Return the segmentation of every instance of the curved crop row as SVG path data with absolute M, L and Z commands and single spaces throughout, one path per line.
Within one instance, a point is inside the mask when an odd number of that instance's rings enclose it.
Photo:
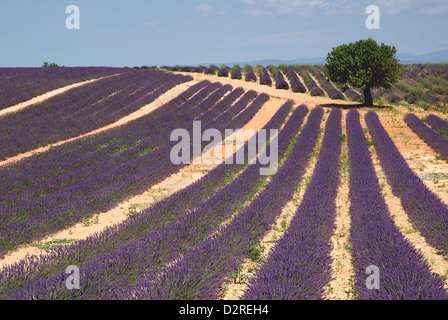
M 333 109 L 328 118 L 319 158 L 309 185 L 288 229 L 283 236 L 277 243 L 264 264 L 251 281 L 242 299 L 257 300 L 270 300 L 274 299 L 285 300 L 307 300 L 322 299 L 325 285 L 331 280 L 331 243 L 330 239 L 335 226 L 334 222 L 336 215 L 336 198 L 338 191 L 339 179 L 339 157 L 341 150 L 341 109 Z
M 275 81 L 275 85 L 276 89 L 282 89 L 286 90 L 289 89 L 289 85 L 285 80 L 283 75 L 280 69 L 273 65 L 272 64 L 269 68 L 270 71 Z
M 238 66 L 234 66 L 236 67 L 232 68 L 231 75 L 231 79 L 237 79 L 241 80 L 242 79 L 241 68 Z
M 205 68 L 204 73 L 205 74 L 211 74 L 215 75 L 216 73 L 219 69 L 218 67 L 214 66 L 210 66 L 209 68 Z
M 327 80 L 324 74 L 319 70 L 312 68 L 311 67 L 311 71 L 320 83 L 320 87 L 324 90 L 331 99 L 336 99 L 345 100 L 344 94 L 335 88 L 331 82 Z
M 364 101 L 363 96 L 352 89 L 349 88 L 344 92 L 345 94 L 350 100 L 355 101 L 362 102 Z
M 324 96 L 325 94 L 323 91 L 310 76 L 304 67 L 303 67 L 298 70 L 298 71 L 300 75 L 304 81 L 307 88 L 311 95 L 312 96 Z
M 244 68 L 245 76 L 245 81 L 248 82 L 257 82 L 257 77 L 255 75 L 253 67 L 247 64 Z
M 443 288 L 443 281 L 430 271 L 430 266 L 402 234 L 395 225 L 381 192 L 380 187 L 368 148 L 367 141 L 359 120 L 359 113 L 355 110 L 351 110 L 347 116 L 347 140 L 349 149 L 350 173 L 349 195 L 351 206 L 351 213 L 350 242 L 352 246 L 352 260 L 354 265 L 356 290 L 358 299 L 391 300 L 389 299 L 447 299 L 448 295 Z M 376 270 L 376 278 L 371 279 L 372 270 Z M 382 143 L 375 139 L 375 146 Z M 373 112 L 369 115 L 373 117 Z
M 85 217 L 99 211 L 108 210 L 126 197 L 134 194 L 139 193 L 168 176 L 178 171 L 182 166 L 173 165 L 170 161 L 170 150 L 173 143 L 166 143 L 165 145 L 150 153 L 138 156 L 143 149 L 138 146 L 132 148 L 121 154 L 137 152 L 137 158 L 133 157 L 123 164 L 119 166 L 106 171 L 95 177 L 91 177 L 73 186 L 68 189 L 41 199 L 34 200 L 25 204 L 27 209 L 18 211 L 14 208 L 9 208 L 11 219 L 7 228 L 0 231 L 0 235 L 2 251 L 12 246 L 35 239 L 46 233 L 60 229 L 76 222 Z M 247 123 L 269 98 L 267 95 L 260 95 L 252 104 L 227 124 L 221 120 L 228 117 L 227 113 L 209 122 L 209 124 L 226 124 L 228 128 L 238 128 Z M 26 218 L 31 215 L 31 211 L 35 212 L 32 219 Z M 202 108 L 207 109 L 207 103 L 202 103 Z M 220 99 L 218 94 L 215 99 Z M 48 208 L 43 211 L 43 207 Z
M 80 135 L 110 124 L 152 102 L 159 96 L 180 83 L 192 80 L 190 76 L 167 74 L 156 71 L 145 71 L 147 72 L 128 73 L 99 81 L 70 91 L 66 94 L 53 98 L 34 106 L 6 116 L 0 119 L 0 158 L 3 160 L 8 157 Z
M 129 229 L 141 229 L 142 223 L 147 225 L 155 214 L 160 219 L 166 218 L 167 212 L 160 211 L 166 204 L 157 205 L 148 209 L 130 222 L 124 224 L 128 230 L 127 234 L 131 239 L 125 237 L 125 242 L 119 242 L 123 235 L 117 232 L 113 235 L 109 235 L 108 240 L 112 240 L 117 248 L 111 250 L 109 246 L 104 246 L 104 242 L 92 239 L 97 245 L 96 258 L 89 261 L 76 261 L 77 265 L 88 263 L 81 268 L 85 285 L 80 293 L 74 293 L 75 298 L 103 298 L 110 295 L 110 289 L 130 285 L 129 276 L 139 277 L 146 273 L 150 270 L 162 266 L 178 256 L 182 252 L 213 230 L 214 226 L 231 214 L 248 195 L 262 178 L 258 171 L 261 164 L 251 166 L 241 174 L 237 178 L 191 212 L 187 213 L 174 212 L 173 222 L 158 227 L 154 225 L 143 234 L 139 231 L 140 237 Z M 31 284 L 28 280 L 25 287 L 15 294 L 19 295 L 44 297 L 51 290 L 52 297 L 64 297 L 71 294 L 59 285 L 61 275 L 57 272 L 51 277 L 47 278 L 44 291 L 41 286 L 35 286 L 41 279 Z M 294 134 L 298 122 L 305 116 L 307 110 L 298 110 L 281 132 L 282 140 L 287 142 Z M 292 103 L 288 101 L 277 113 L 269 124 L 279 127 L 291 109 Z M 280 143 L 279 152 L 284 153 L 288 144 Z M 113 265 L 104 265 L 103 260 L 114 261 Z M 6 274 L 16 278 L 16 273 L 9 270 Z M 92 247 L 90 243 L 87 256 L 92 256 Z M 73 247 L 63 251 L 69 254 L 73 252 Z M 48 268 L 48 262 L 45 268 L 40 268 L 44 274 Z M 61 256 L 64 252 L 60 252 L 55 256 Z M 25 278 L 31 279 L 29 273 Z M 106 284 L 104 278 L 110 279 Z M 189 195 L 183 193 L 183 198 Z M 38 278 L 33 274 L 32 278 Z
M 24 283 L 41 278 L 46 278 L 52 274 L 61 272 L 66 266 L 76 264 L 80 266 L 105 254 L 111 252 L 131 243 L 141 237 L 170 224 L 177 218 L 185 214 L 213 196 L 215 192 L 221 188 L 244 168 L 245 164 L 237 164 L 234 160 L 231 164 L 224 162 L 219 165 L 202 178 L 191 185 L 156 203 L 147 209 L 132 216 L 120 224 L 88 237 L 69 246 L 57 249 L 55 253 L 38 258 L 32 257 L 4 269 L 0 279 L 0 290 L 2 294 L 21 288 Z M 279 129 L 287 114 L 288 105 L 284 105 L 270 120 L 263 129 Z M 279 153 L 283 152 L 285 142 L 289 138 L 284 134 L 289 130 L 285 127 L 286 131 L 281 132 L 284 138 L 279 141 Z M 300 123 L 300 117 L 304 117 L 307 112 L 306 108 L 302 108 L 295 117 L 291 117 L 291 123 L 295 120 Z M 249 141 L 244 144 L 243 149 L 247 159 Z
M 402 100 L 401 98 L 391 92 L 388 92 L 390 93 L 386 94 L 386 101 L 390 103 L 392 103 L 397 102 Z
M 288 68 L 287 66 L 286 76 L 288 79 L 290 83 L 292 91 L 295 92 L 305 93 L 306 92 L 306 88 L 305 87 L 302 83 L 297 75 L 297 74 L 294 67 L 293 66 L 289 66 Z
M 382 126 L 376 113 L 372 112 L 368 112 L 365 117 L 369 132 L 373 139 L 376 151 L 385 174 L 395 196 L 399 197 L 403 208 L 409 217 L 413 225 L 425 238 L 429 244 L 442 251 L 444 255 L 448 255 L 448 208 L 435 194 L 430 191 L 408 165 L 388 134 Z
M 272 85 L 272 80 L 267 70 L 263 67 L 259 67 L 259 83 L 262 85 Z
M 411 129 L 414 132 L 433 149 L 446 161 L 448 161 L 448 140 L 446 139 L 440 134 L 431 128 L 426 125 L 423 121 L 413 114 L 411 113 L 406 115 L 404 119 L 406 123 Z
M 213 236 L 187 251 L 179 262 L 162 270 L 159 277 L 146 279 L 137 284 L 135 292 L 123 292 L 121 297 L 141 299 L 216 299 L 222 295 L 222 286 L 231 272 L 235 272 L 242 261 L 249 256 L 251 251 L 265 233 L 269 231 L 276 218 L 288 201 L 292 199 L 296 185 L 304 173 L 317 139 L 323 112 L 323 108 L 317 107 L 311 111 L 304 129 L 298 138 L 292 151 L 282 166 L 256 198 L 228 224 L 223 227 Z
M 165 116 L 141 122 L 140 126 L 126 125 L 132 127 L 136 134 L 130 136 L 128 129 L 114 134 L 114 143 L 104 145 L 100 144 L 101 148 L 96 148 L 90 153 L 77 152 L 66 157 L 67 161 L 59 161 L 56 165 L 60 170 L 55 170 L 55 164 L 46 162 L 48 169 L 35 172 L 30 171 L 31 167 L 25 172 L 10 170 L 5 171 L 9 174 L 10 180 L 4 176 L 3 183 L 0 188 L 0 202 L 5 208 L 17 205 L 35 197 L 42 198 L 41 189 L 47 196 L 56 190 L 60 191 L 78 182 L 95 176 L 96 172 L 100 173 L 119 166 L 128 160 L 132 160 L 143 151 L 149 147 L 154 150 L 166 143 L 169 138 L 169 132 L 175 129 L 181 124 L 190 120 L 204 112 L 204 108 L 199 108 L 200 102 L 204 100 L 206 96 L 216 90 L 217 86 L 211 84 L 203 89 L 191 99 L 181 105 L 180 112 L 172 114 L 172 118 L 168 120 Z M 229 87 L 224 87 L 211 95 L 208 99 L 211 103 L 215 102 Z
M 435 114 L 429 114 L 425 119 L 425 120 L 431 127 L 445 138 L 447 139 L 448 129 L 448 123 L 440 118 L 434 115 Z
M 74 83 L 127 72 L 137 72 L 130 69 L 106 67 L 52 67 L 50 68 L 0 68 L 0 110 L 15 105 L 52 90 L 69 85 Z
M 218 77 L 228 77 L 228 76 L 230 69 L 230 68 L 226 66 L 221 68 L 220 68 L 217 73 Z

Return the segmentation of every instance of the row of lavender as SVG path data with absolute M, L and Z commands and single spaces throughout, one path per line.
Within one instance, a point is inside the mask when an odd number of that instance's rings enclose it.
M 39 173 L 39 180 L 46 181 L 58 176 L 60 172 L 55 165 L 56 164 L 70 170 L 80 169 L 87 165 L 108 159 L 110 160 L 113 155 L 117 156 L 122 149 L 122 145 L 126 146 L 130 146 L 137 143 L 140 134 L 146 134 L 148 139 L 155 137 L 157 132 L 153 130 L 159 125 L 157 119 L 168 121 L 175 115 L 177 111 L 183 111 L 178 107 L 185 104 L 188 99 L 190 104 L 196 104 L 209 94 L 216 90 L 219 85 L 204 81 L 191 87 L 175 99 L 145 116 L 130 122 L 125 126 L 118 127 L 93 136 L 71 142 L 34 156 L 9 165 L 7 169 L 0 172 L 2 178 L 2 182 L 0 194 L 4 195 L 11 192 L 16 192 L 20 191 L 21 187 L 36 187 L 34 180 L 28 176 Z M 144 124 L 148 125 L 146 129 L 140 133 L 135 130 Z M 195 101 L 190 98 L 195 95 Z M 76 154 L 76 161 L 73 160 Z
M 180 97 L 169 108 L 170 112 L 154 117 L 149 116 L 124 126 L 111 133 L 92 139 L 84 145 L 77 141 L 73 150 L 66 151 L 70 145 L 58 147 L 35 159 L 30 159 L 22 166 L 18 164 L 2 171 L 2 219 L 0 227 L 0 251 L 2 255 L 20 244 L 38 239 L 44 235 L 64 228 L 96 213 L 107 210 L 131 195 L 139 193 L 181 169 L 182 165 L 173 165 L 170 160 L 170 151 L 173 143 L 169 142 L 169 135 L 172 129 L 182 127 L 189 128 L 194 119 L 201 120 L 212 128 L 226 124 L 228 128 L 236 129 L 248 122 L 269 98 L 266 94 L 259 95 L 247 109 L 249 100 L 254 98 L 253 92 L 246 94 L 230 108 L 230 105 L 245 92 L 241 89 L 233 90 L 223 99 L 223 95 L 232 90 L 230 86 L 223 86 L 216 84 L 209 84 L 197 93 L 190 99 L 184 102 L 188 97 Z M 192 95 L 196 91 L 190 90 L 188 94 Z M 42 168 L 36 171 L 30 168 Z
M 226 225 L 222 227 L 212 236 L 186 252 L 179 261 L 161 270 L 155 277 L 143 278 L 136 284 L 134 292 L 121 292 L 120 297 L 134 299 L 216 299 L 223 296 L 223 287 L 232 273 L 236 272 L 243 261 L 249 257 L 252 251 L 266 233 L 271 229 L 273 224 L 287 202 L 292 199 L 296 185 L 303 175 L 317 140 L 321 120 L 323 116 L 323 109 L 318 107 L 311 111 L 306 124 L 291 152 L 282 166 L 256 198 Z
M 332 100 L 333 99 L 345 100 L 344 94 L 340 91 L 334 87 L 334 86 L 326 77 L 322 72 L 322 71 L 318 70 L 315 68 L 311 68 L 310 70 L 311 72 L 316 78 L 320 84 L 320 86 Z
M 227 169 L 222 164 L 205 179 L 160 203 L 114 229 L 62 249 L 47 257 L 28 259 L 3 270 L 0 285 L 3 299 L 96 299 L 100 298 L 147 299 L 213 299 L 222 296 L 221 289 L 231 273 L 237 271 L 240 264 L 269 229 L 288 199 L 303 173 L 316 140 L 323 110 L 315 107 L 291 154 L 284 164 L 262 192 L 243 211 L 241 205 L 259 184 L 258 162 L 214 194 L 223 185 L 214 181 L 241 170 L 241 166 Z M 352 224 L 350 232 L 355 273 L 355 289 L 360 299 L 448 299 L 442 280 L 430 272 L 429 266 L 396 228 L 381 193 L 357 111 L 351 110 L 347 117 L 347 128 L 350 164 L 350 192 Z M 340 110 L 336 109 L 330 114 L 318 162 L 310 184 L 289 229 L 255 279 L 244 299 L 321 299 L 330 274 L 329 239 L 334 228 L 335 200 L 339 180 L 338 159 L 340 152 Z M 409 179 L 398 152 L 373 111 L 365 117 L 386 175 L 391 179 L 391 167 L 399 181 Z M 297 131 L 306 113 L 306 108 L 298 107 L 280 134 L 280 154 L 284 153 L 290 139 Z M 81 265 L 82 290 L 68 290 L 63 285 L 67 276 L 63 268 L 70 264 Z M 279 127 L 291 108 L 291 104 L 286 103 L 266 127 Z M 368 286 L 366 271 L 373 266 L 379 270 L 379 288 Z M 206 188 L 212 195 L 208 201 L 193 203 L 191 191 Z M 217 227 L 233 214 L 239 212 L 238 216 L 215 233 Z M 179 200 L 185 200 L 186 209 L 180 206 L 178 211 L 169 209 Z M 412 216 L 409 207 L 403 206 L 414 222 L 420 218 L 422 213 Z M 407 202 L 411 199 L 402 194 L 402 201 Z M 415 180 L 409 184 L 419 189 Z M 394 192 L 400 189 L 392 182 Z M 436 219 L 433 226 L 441 226 Z M 422 199 L 430 198 L 427 193 Z
M 430 191 L 409 166 L 379 121 L 378 116 L 373 113 L 366 114 L 366 122 L 369 128 L 369 131 L 373 139 L 378 156 L 394 195 L 400 198 L 403 207 L 414 227 L 424 236 L 428 243 L 433 246 L 445 255 L 448 255 L 448 208 L 437 195 Z M 408 125 L 415 125 L 411 121 L 416 118 L 411 116 L 406 117 Z
M 0 68 L 0 110 L 4 109 L 55 89 L 69 85 L 74 83 L 122 73 L 133 72 L 133 69 L 104 67 L 52 67 L 50 68 Z
M 445 107 L 448 100 L 448 69 L 446 64 L 413 64 L 407 66 L 405 73 L 400 81 L 396 86 L 404 92 L 404 97 L 408 103 L 424 103 L 428 106 L 434 105 L 438 108 Z
M 276 245 L 266 261 L 251 282 L 242 299 L 259 300 L 270 300 L 274 299 L 287 300 L 322 299 L 324 288 L 331 278 L 331 251 L 330 238 L 334 231 L 336 212 L 336 199 L 340 179 L 339 174 L 339 157 L 341 150 L 341 109 L 333 109 L 328 118 L 318 161 L 304 196 L 294 216 L 288 229 Z
M 192 76 L 176 75 L 157 71 L 149 70 L 138 72 L 129 72 L 105 79 L 70 90 L 66 93 L 44 101 L 33 106 L 0 118 L 0 159 L 3 160 L 12 156 L 84 134 L 112 123 L 154 101 L 161 95 L 178 84 L 192 80 Z
M 442 64 L 408 64 L 404 66 L 404 72 L 399 81 L 388 90 L 381 88 L 372 90 L 372 95 L 377 102 L 384 101 L 391 103 L 402 102 L 410 104 L 414 104 L 426 109 L 432 106 L 439 108 L 444 108 L 448 99 L 448 69 L 446 65 Z M 349 99 L 355 101 L 363 101 L 362 92 L 358 93 L 349 88 L 339 88 L 345 95 Z M 309 70 L 315 74 L 322 71 L 322 66 L 310 66 Z
M 426 109 L 434 106 L 437 108 L 445 108 L 448 101 L 448 70 L 446 65 L 441 64 L 435 65 L 427 64 L 423 65 L 419 64 L 415 65 L 404 65 L 405 71 L 400 80 L 388 90 L 381 88 L 372 90 L 372 96 L 379 103 L 383 101 L 390 103 L 405 102 L 403 103 L 414 104 Z M 359 102 L 363 102 L 363 94 L 361 90 L 356 91 L 352 88 L 342 87 L 337 84 L 330 83 L 322 73 L 323 69 L 321 65 L 292 65 L 288 66 L 284 65 L 277 67 L 271 65 L 267 68 L 271 73 L 270 77 L 275 80 L 277 74 L 276 69 L 280 69 L 284 75 L 286 75 L 289 81 L 289 86 L 296 92 L 302 92 L 297 87 L 301 85 L 294 85 L 295 77 L 290 70 L 299 73 L 310 93 L 315 96 L 322 96 L 326 95 L 333 99 L 346 99 Z M 244 69 L 246 75 L 245 80 L 257 82 L 257 76 L 250 71 L 251 67 L 248 64 Z M 180 70 L 192 72 L 202 72 L 199 68 L 187 67 Z M 229 67 L 223 66 L 221 68 L 211 69 L 205 73 L 216 74 L 217 71 Z M 262 84 L 272 85 L 272 80 L 263 79 Z M 261 70 L 260 77 L 264 75 L 262 66 L 256 66 Z M 310 76 L 311 74 L 318 79 L 319 85 Z M 281 84 L 280 88 L 284 89 L 287 87 Z M 274 69 L 273 73 L 270 69 Z
M 359 299 L 387 300 L 420 299 L 430 300 L 435 299 L 448 299 L 448 295 L 444 288 L 441 278 L 432 273 L 430 266 L 420 253 L 415 249 L 403 235 L 395 224 L 387 205 L 384 200 L 368 147 L 366 138 L 359 120 L 359 113 L 355 110 L 351 110 L 347 115 L 347 130 L 350 166 L 350 178 L 349 195 L 351 206 L 351 218 L 350 239 L 355 278 L 354 290 Z M 390 143 L 389 137 L 382 127 L 375 112 L 371 111 L 366 115 L 366 121 L 380 159 L 387 176 L 391 177 L 390 166 L 403 166 L 399 171 L 395 172 L 397 178 L 401 181 L 405 181 L 407 177 L 401 169 L 405 169 L 403 163 L 397 162 L 390 162 L 391 158 L 385 159 L 389 155 L 400 157 L 400 153 L 395 153 L 395 146 Z M 403 196 L 402 204 L 411 199 Z M 393 190 L 397 192 L 396 185 L 392 183 Z M 419 194 L 418 201 L 425 201 Z M 414 220 L 416 216 L 407 211 Z M 386 159 L 388 166 L 384 166 Z
M 344 95 L 331 84 L 319 70 L 315 74 L 316 69 L 306 66 L 287 66 L 278 67 L 271 65 L 266 68 L 260 65 L 256 67 L 259 78 L 255 75 L 254 68 L 246 64 L 244 69 L 245 75 L 245 81 L 250 82 L 258 82 L 263 85 L 271 86 L 275 83 L 276 89 L 281 89 L 288 90 L 290 87 L 293 92 L 299 92 L 304 93 L 308 90 L 312 96 L 324 96 L 326 92 L 329 97 L 333 99 L 345 99 Z M 170 71 L 203 72 L 207 74 L 216 74 L 220 77 L 227 77 L 231 73 L 231 79 L 242 79 L 241 69 L 238 65 L 231 68 L 223 66 L 220 68 L 207 68 L 202 71 L 200 67 L 190 67 L 176 68 L 164 67 L 162 68 Z M 347 97 L 355 101 L 359 101 L 361 96 L 351 89 L 347 92 Z M 318 77 L 321 87 L 310 77 L 310 73 Z M 298 73 L 304 79 L 305 85 L 299 80 Z M 321 88 L 325 88 L 325 93 Z
M 151 277 L 157 270 L 178 257 L 213 231 L 219 223 L 230 216 L 234 211 L 238 212 L 241 205 L 263 178 L 258 172 L 261 164 L 257 163 L 251 165 L 233 181 L 219 190 L 227 176 L 237 174 L 244 166 L 222 164 L 193 185 L 167 198 L 116 227 L 65 248 L 59 250 L 52 255 L 37 259 L 29 259 L 3 270 L 0 287 L 3 298 L 17 298 L 21 299 L 38 298 L 111 298 L 119 292 L 111 292 L 119 289 L 121 294 L 132 294 L 133 283 L 138 279 Z M 284 154 L 307 112 L 306 107 L 300 107 L 294 112 L 277 138 L 279 142 L 279 155 Z M 61 285 L 66 277 L 63 271 L 67 264 L 75 264 L 82 268 L 82 291 L 69 291 Z M 292 102 L 286 102 L 264 128 L 279 128 L 291 110 Z M 201 191 L 205 189 L 211 196 L 209 200 Z M 247 151 L 248 143 L 243 147 Z M 196 196 L 202 199 L 198 203 Z
M 404 119 L 407 125 L 426 143 L 440 155 L 440 157 L 446 161 L 448 161 L 448 140 L 446 139 L 446 135 L 447 123 L 437 117 L 433 115 L 428 116 L 425 120 L 432 126 L 429 127 L 420 119 L 415 115 L 409 112 Z
M 359 113 L 353 109 L 348 115 L 347 120 L 350 166 L 350 194 L 352 223 L 350 231 L 355 277 L 354 289 L 359 299 L 448 299 L 448 294 L 444 288 L 442 279 L 432 272 L 429 264 L 422 256 L 405 238 L 395 225 L 383 197 L 372 162 L 365 135 L 359 121 Z M 328 237 L 334 227 L 334 211 L 335 188 L 330 188 L 328 193 L 322 191 L 326 183 L 332 182 L 337 186 L 338 177 L 337 166 L 338 147 L 340 144 L 336 121 L 330 117 L 327 127 L 328 135 L 324 140 L 320 158 L 313 177 L 315 184 L 311 183 L 301 204 L 302 209 L 313 202 L 313 197 L 319 199 L 313 210 L 296 214 L 291 227 L 277 246 L 245 295 L 244 299 L 311 299 L 322 298 L 324 285 L 328 283 L 330 273 L 329 252 L 331 248 Z M 201 299 L 220 298 L 219 289 L 222 284 L 222 272 L 238 269 L 238 259 L 230 258 L 238 253 L 238 246 L 245 241 L 240 238 L 233 240 L 238 235 L 223 228 L 222 235 L 212 238 L 184 257 L 180 262 L 161 271 L 160 276 L 147 278 L 138 283 L 136 292 L 119 291 L 122 298 L 168 299 Z M 380 157 L 396 156 L 393 144 L 388 146 L 390 139 L 382 127 L 375 112 L 369 112 L 365 117 Z M 256 224 L 255 219 L 246 218 L 244 226 Z M 378 278 L 370 279 L 372 270 L 378 270 Z M 241 224 L 238 231 L 244 235 L 249 234 Z M 400 166 L 399 158 L 395 158 L 390 164 Z M 401 201 L 408 202 L 411 198 L 404 196 Z M 327 156 L 334 159 L 329 162 L 323 161 Z M 329 169 L 333 174 L 324 173 L 324 169 Z M 436 219 L 433 226 L 441 226 Z M 409 207 L 404 206 L 405 210 L 410 214 Z M 422 199 L 430 198 L 427 193 Z M 213 259 L 201 259 L 205 256 Z M 283 254 L 278 253 L 284 248 Z M 404 168 L 398 170 L 401 174 Z M 263 212 L 261 208 L 256 212 Z
M 351 204 L 351 216 L 350 241 L 355 273 L 355 279 L 352 289 L 358 299 L 380 300 L 425 299 L 448 299 L 448 295 L 441 278 L 432 272 L 429 264 L 396 227 L 382 195 L 365 136 L 356 110 L 351 110 L 347 116 L 347 129 L 350 165 L 350 177 L 349 196 Z M 339 178 L 337 162 L 340 149 L 340 141 L 336 141 L 340 133 L 330 115 L 327 126 L 320 156 L 310 184 L 288 230 L 280 240 L 245 292 L 243 299 L 321 299 L 325 297 L 324 290 L 331 276 L 330 267 L 331 263 L 329 235 L 333 234 L 335 210 L 335 200 Z M 391 149 L 384 149 L 392 146 L 375 113 L 371 111 L 366 116 L 366 120 L 372 132 L 379 155 L 385 157 L 386 153 L 396 153 Z M 434 227 L 439 226 L 440 218 L 434 222 Z M 378 131 L 382 131 L 382 139 L 378 139 Z M 404 197 L 402 201 L 409 201 L 410 197 Z M 389 164 L 397 163 L 391 160 Z

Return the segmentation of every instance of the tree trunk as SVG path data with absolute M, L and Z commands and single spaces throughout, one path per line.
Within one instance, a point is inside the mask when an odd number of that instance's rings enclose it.
M 370 87 L 366 87 L 363 91 L 364 95 L 364 105 L 367 106 L 373 106 L 373 99 L 371 93 Z

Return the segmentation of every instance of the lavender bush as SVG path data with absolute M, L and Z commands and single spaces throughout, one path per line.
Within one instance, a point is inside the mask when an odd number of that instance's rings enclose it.
M 355 110 L 351 110 L 347 116 L 347 138 L 349 149 L 350 171 L 350 179 L 349 194 L 351 206 L 351 213 L 350 242 L 352 246 L 352 259 L 354 267 L 357 298 L 363 299 L 386 300 L 447 299 L 448 295 L 444 290 L 442 280 L 430 271 L 430 266 L 402 234 L 393 221 L 382 194 L 368 148 L 367 141 L 359 120 L 359 113 Z M 369 277 L 368 266 L 375 266 L 379 272 L 377 281 L 378 287 L 368 287 Z M 375 114 L 371 112 L 366 117 L 366 121 Z
M 430 244 L 439 250 L 446 256 L 448 253 L 448 208 L 434 193 L 430 191 L 420 179 L 407 164 L 406 160 L 402 156 L 390 137 L 381 124 L 377 115 L 373 112 L 368 112 L 365 117 L 369 132 L 373 139 L 376 151 L 385 174 L 395 196 L 399 197 L 403 208 L 409 217 L 412 224 Z
M 404 119 L 406 123 L 412 130 L 414 132 L 433 149 L 446 161 L 448 161 L 448 141 L 440 134 L 423 123 L 418 117 L 411 113 L 408 113 Z
M 237 65 L 232 68 L 231 77 L 233 79 L 242 79 L 241 68 Z
M 182 166 L 175 166 L 170 164 L 169 156 L 170 144 L 166 144 L 151 152 L 135 157 L 135 153 L 139 154 L 147 148 L 141 144 L 136 147 L 130 148 L 116 157 L 127 161 L 126 165 L 114 166 L 110 169 L 98 170 L 99 176 L 91 175 L 89 170 L 89 175 L 83 176 L 83 180 L 68 188 L 35 200 L 28 201 L 14 207 L 9 207 L 4 214 L 6 218 L 0 231 L 1 252 L 26 241 L 39 238 L 50 229 L 54 231 L 76 222 L 94 213 L 98 210 L 107 210 L 121 200 L 123 196 L 127 196 L 137 193 L 167 176 L 179 170 Z M 228 124 L 228 129 L 236 125 L 243 125 L 248 122 L 269 98 L 267 95 L 260 95 L 253 103 Z M 228 112 L 223 112 L 228 106 L 223 99 L 219 108 L 215 107 L 200 117 L 204 120 L 209 119 L 208 124 L 215 126 L 224 124 L 223 119 L 229 118 Z M 224 90 L 230 90 L 226 85 L 222 90 L 218 90 L 199 105 L 199 110 L 206 110 L 222 97 Z M 17 212 L 22 212 L 19 207 L 28 208 L 27 215 L 23 216 L 17 221 Z M 44 208 L 48 208 L 46 212 L 28 219 L 32 212 L 42 212 Z M 67 202 L 73 194 L 77 195 L 67 206 Z M 194 114 L 185 110 L 184 116 Z M 230 108 L 231 112 L 238 112 L 238 109 Z M 141 176 L 153 177 L 141 180 Z M 215 114 L 221 114 L 217 119 Z M 110 159 L 106 159 L 106 165 Z M 99 169 L 102 163 L 98 163 Z M 31 233 L 26 230 L 33 230 Z
M 427 123 L 436 131 L 444 136 L 444 138 L 448 138 L 446 136 L 448 133 L 448 123 L 440 118 L 433 114 L 429 114 L 425 119 L 426 123 Z
M 261 69 L 260 80 L 260 84 L 265 85 L 272 85 L 272 81 L 270 76 L 266 68 L 263 67 L 259 69 Z
M 283 165 L 266 186 L 247 207 L 215 235 L 186 252 L 180 261 L 172 266 L 161 270 L 160 276 L 152 281 L 143 279 L 136 287 L 132 296 L 127 295 L 126 298 L 143 299 L 216 299 L 222 295 L 222 285 L 230 273 L 235 271 L 244 258 L 248 257 L 251 251 L 265 233 L 269 230 L 285 204 L 292 199 L 295 187 L 304 173 L 310 156 L 318 137 L 319 125 L 323 115 L 323 109 L 318 107 L 311 111 L 309 118 L 295 145 L 293 150 Z
M 65 94 L 58 96 L 12 114 L 0 118 L 0 159 L 4 160 L 9 157 L 63 140 L 75 137 L 110 124 L 152 102 L 162 94 L 178 84 L 193 80 L 190 76 L 170 74 L 152 70 L 131 72 L 105 79 L 71 90 Z
M 318 161 L 311 180 L 299 207 L 296 211 L 289 227 L 283 236 L 277 243 L 266 261 L 262 265 L 255 278 L 251 279 L 249 286 L 242 299 L 259 300 L 308 300 L 323 299 L 324 288 L 331 279 L 331 243 L 330 239 L 335 226 L 336 209 L 335 200 L 338 192 L 339 180 L 339 157 L 341 150 L 341 109 L 333 109 L 328 118 Z
M 50 68 L 0 68 L 0 110 L 4 109 L 52 90 L 78 82 L 95 79 L 102 77 L 131 72 L 132 73 L 138 72 L 131 69 L 122 68 L 100 67 L 54 67 Z
M 66 289 L 59 286 L 61 275 L 56 271 L 61 259 L 68 263 L 72 263 L 66 260 L 80 255 L 80 250 L 84 251 L 83 257 L 89 257 L 89 261 L 80 262 L 78 258 L 76 264 L 88 263 L 83 267 L 83 279 L 87 279 L 88 287 L 83 288 L 83 292 L 70 298 L 103 298 L 110 295 L 110 289 L 123 288 L 130 274 L 147 273 L 150 265 L 155 267 L 165 261 L 169 261 L 202 237 L 206 229 L 211 228 L 238 207 L 238 203 L 248 195 L 256 184 L 262 179 L 258 172 L 259 164 L 253 165 L 247 170 L 209 199 L 201 204 L 195 201 L 198 207 L 188 214 L 187 209 L 177 203 L 179 200 L 191 206 L 192 197 L 197 193 L 190 193 L 205 188 L 209 189 L 211 184 L 216 184 L 231 171 L 242 166 L 229 166 L 223 164 L 210 173 L 210 179 L 206 178 L 190 187 L 186 192 L 182 191 L 156 204 L 132 219 L 115 228 L 113 232 L 108 230 L 102 234 L 60 251 L 57 255 L 58 259 L 42 259 L 40 266 L 36 261 L 27 267 L 27 271 L 34 270 L 32 275 L 26 276 L 27 282 L 23 281 L 25 275 L 11 270 L 4 273 L 5 276 L 16 277 L 21 274 L 15 282 L 15 293 L 10 297 L 43 296 L 48 294 L 47 289 L 43 290 L 37 284 L 39 280 L 38 274 L 42 275 L 50 269 L 56 273 L 45 280 L 45 288 L 52 288 L 58 290 L 52 292 L 52 297 L 58 296 L 63 298 L 68 293 Z M 291 117 L 280 134 L 279 149 L 280 154 L 285 153 L 289 141 L 307 112 L 306 108 L 300 107 Z M 270 128 L 280 126 L 291 109 L 292 101 L 282 106 L 266 126 Z M 174 214 L 179 214 L 172 223 L 163 225 L 164 218 Z M 115 260 L 114 266 L 105 268 L 103 261 L 107 253 L 108 261 Z M 12 286 L 5 284 L 2 288 L 9 292 L 13 290 Z M 129 258 L 137 263 L 129 264 Z M 104 283 L 105 273 L 109 281 Z M 170 204 L 179 209 L 177 213 Z M 168 247 L 164 248 L 159 247 L 162 243 Z M 142 225 L 146 227 L 143 234 Z M 93 252 L 97 258 L 93 260 Z M 113 243 L 115 249 L 110 248 Z M 198 228 L 198 233 L 193 231 Z M 162 240 L 165 236 L 168 240 Z M 35 279 L 31 283 L 30 278 Z M 24 289 L 18 289 L 25 285 Z
M 306 92 L 306 88 L 305 87 L 302 83 L 297 75 L 297 74 L 294 67 L 292 66 L 288 66 L 287 68 L 286 75 L 290 83 L 292 91 L 295 92 L 305 93 Z

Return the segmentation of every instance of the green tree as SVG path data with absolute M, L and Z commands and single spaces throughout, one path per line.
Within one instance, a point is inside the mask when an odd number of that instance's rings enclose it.
M 370 38 L 366 40 L 360 40 L 354 43 L 344 44 L 334 48 L 327 56 L 325 65 L 323 69 L 325 74 L 330 80 L 343 86 L 349 85 L 363 91 L 364 95 L 364 104 L 368 106 L 373 106 L 373 101 L 371 93 L 371 89 L 382 87 L 386 89 L 390 89 L 393 83 L 397 82 L 404 70 L 396 56 L 396 50 L 394 46 L 390 46 L 383 44 L 379 45 L 374 39 Z
M 50 67 L 59 67 L 59 65 L 55 63 L 51 63 L 45 62 L 44 63 L 42 67 L 47 67 L 45 68 Z

